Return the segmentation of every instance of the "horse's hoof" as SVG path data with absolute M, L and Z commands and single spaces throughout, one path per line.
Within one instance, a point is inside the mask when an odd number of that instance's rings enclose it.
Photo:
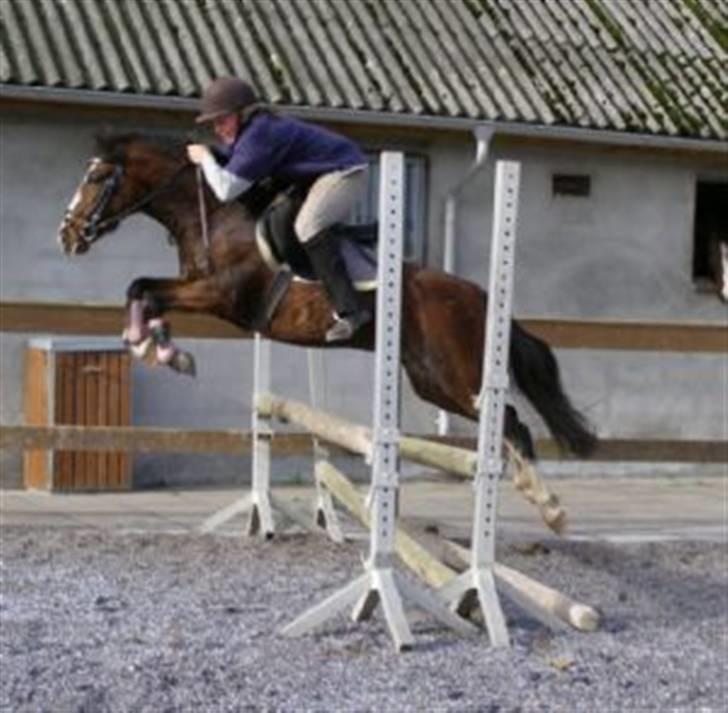
M 151 337 L 148 337 L 139 342 L 129 344 L 129 349 L 133 357 L 144 361 L 148 363 L 155 363 L 154 344 Z
M 196 376 L 196 366 L 194 357 L 190 353 L 183 351 L 177 351 L 168 364 L 173 370 L 179 373 L 194 377 Z
M 567 529 L 567 515 L 563 508 L 559 507 L 554 509 L 548 508 L 543 511 L 543 518 L 547 526 L 557 535 L 563 535 Z

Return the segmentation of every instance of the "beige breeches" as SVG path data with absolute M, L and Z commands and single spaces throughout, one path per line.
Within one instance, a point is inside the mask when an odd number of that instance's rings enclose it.
M 302 243 L 306 243 L 322 231 L 334 224 L 345 222 L 349 219 L 352 209 L 363 192 L 366 185 L 367 171 L 366 165 L 321 175 L 312 186 L 297 216 L 294 227 L 296 235 Z

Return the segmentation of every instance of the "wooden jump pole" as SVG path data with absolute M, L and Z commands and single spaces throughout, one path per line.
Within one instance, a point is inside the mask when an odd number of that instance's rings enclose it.
M 600 622 L 600 616 L 596 610 L 536 581 L 512 568 L 496 562 L 494 570 L 496 578 L 514 599 L 518 599 L 522 606 L 540 620 L 548 619 L 552 625 L 554 616 L 578 630 L 585 632 L 596 631 Z M 400 558 L 411 570 L 434 588 L 439 589 L 454 580 L 458 573 L 437 558 L 401 527 L 397 527 L 395 534 L 395 549 Z M 318 478 L 347 510 L 364 526 L 368 526 L 369 517 L 364 499 L 347 477 L 330 463 L 321 461 L 317 466 Z M 470 556 L 468 549 L 446 541 L 442 546 L 450 550 L 456 559 L 467 566 Z

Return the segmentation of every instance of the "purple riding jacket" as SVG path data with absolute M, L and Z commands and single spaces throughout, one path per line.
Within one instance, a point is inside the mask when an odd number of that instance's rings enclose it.
M 253 117 L 240 133 L 232 145 L 219 154 L 223 169 L 250 182 L 254 182 L 268 176 L 292 182 L 312 180 L 324 174 L 367 164 L 366 157 L 356 144 L 347 138 L 321 127 L 293 118 L 263 112 Z

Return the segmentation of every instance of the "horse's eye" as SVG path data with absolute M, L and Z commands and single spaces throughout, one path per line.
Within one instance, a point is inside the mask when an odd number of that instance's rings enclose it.
M 84 182 L 88 184 L 96 184 L 101 183 L 107 179 L 113 172 L 113 167 L 108 163 L 95 157 L 89 162 L 86 175 Z
M 102 182 L 108 177 L 108 172 L 102 171 L 97 171 L 87 175 L 86 179 L 86 183 L 97 184 Z

